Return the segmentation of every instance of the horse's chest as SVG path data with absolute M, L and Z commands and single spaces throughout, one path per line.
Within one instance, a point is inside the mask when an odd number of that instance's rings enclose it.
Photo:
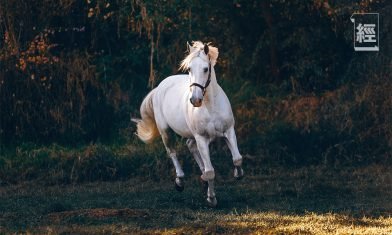
M 215 121 L 211 122 L 210 121 L 207 125 L 207 130 L 206 130 L 209 136 L 213 137 L 218 136 L 216 137 L 220 137 L 224 136 L 225 131 L 227 130 L 227 126 L 225 122 Z
M 199 121 L 198 125 L 199 133 L 199 134 L 210 137 L 214 138 L 215 137 L 220 137 L 224 136 L 224 134 L 229 127 L 230 126 L 230 122 L 229 118 L 225 118 L 221 116 L 217 115 L 214 116 L 212 115 Z

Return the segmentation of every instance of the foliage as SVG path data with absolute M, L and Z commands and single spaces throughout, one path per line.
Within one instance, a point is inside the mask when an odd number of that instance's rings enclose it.
M 60 143 L 66 146 L 78 146 L 92 142 L 114 143 L 122 139 L 134 141 L 130 135 L 135 129 L 129 121 L 130 116 L 137 116 L 140 103 L 146 93 L 168 75 L 177 73 L 178 64 L 184 56 L 186 41 L 197 40 L 210 41 L 220 49 L 220 56 L 217 67 L 218 80 L 230 97 L 235 112 L 240 148 L 251 155 L 277 156 L 284 164 L 337 163 L 348 160 L 356 162 L 388 162 L 391 156 L 392 139 L 391 102 L 391 51 L 392 37 L 390 33 L 392 4 L 387 1 L 324 1 L 320 0 L 304 1 L 267 0 L 203 1 L 84 0 L 66 0 L 62 1 L 42 0 L 21 1 L 11 0 L 0 2 L 0 137 L 2 150 L 30 141 L 39 144 Z M 349 19 L 352 12 L 379 12 L 381 16 L 381 51 L 377 53 L 354 53 L 352 47 L 352 25 Z M 98 158 L 112 159 L 111 149 Z

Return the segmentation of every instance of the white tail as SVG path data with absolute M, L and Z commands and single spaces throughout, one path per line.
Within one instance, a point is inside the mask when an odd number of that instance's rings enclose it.
M 131 120 L 137 123 L 137 135 L 143 142 L 148 143 L 152 143 L 153 139 L 159 136 L 159 132 L 157 128 L 154 116 L 153 105 L 152 98 L 154 93 L 154 89 L 146 96 L 141 105 L 140 110 L 141 115 L 142 119 L 133 119 Z

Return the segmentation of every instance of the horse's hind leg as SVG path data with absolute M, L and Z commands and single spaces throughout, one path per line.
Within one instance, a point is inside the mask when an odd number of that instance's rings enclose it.
M 176 171 L 175 187 L 177 191 L 183 191 L 184 187 L 184 182 L 183 177 L 184 179 L 184 173 L 181 166 L 180 162 L 178 160 L 176 152 L 174 148 L 174 132 L 168 128 L 165 130 L 160 131 L 161 133 L 162 139 L 165 146 L 167 152 L 170 157 L 171 158 Z
M 228 146 L 231 152 L 234 166 L 234 177 L 238 179 L 240 179 L 243 177 L 244 173 L 242 167 L 242 157 L 238 150 L 237 141 L 235 133 L 234 128 L 229 128 L 225 134 L 226 139 L 225 139 Z
M 201 157 L 197 147 L 196 141 L 193 139 L 188 139 L 186 143 L 189 149 L 197 163 L 200 169 L 202 174 L 204 173 L 204 164 Z

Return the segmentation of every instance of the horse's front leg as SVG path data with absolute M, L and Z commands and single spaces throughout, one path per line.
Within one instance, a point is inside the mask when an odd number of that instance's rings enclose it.
M 242 157 L 238 150 L 237 141 L 234 129 L 234 127 L 233 127 L 229 129 L 228 129 L 225 134 L 225 140 L 231 152 L 234 166 L 234 176 L 236 179 L 240 179 L 243 177 L 244 173 L 242 167 Z
M 214 169 L 211 163 L 209 151 L 209 139 L 206 138 L 202 136 L 195 136 L 196 144 L 197 144 L 197 148 L 199 151 L 204 167 L 204 171 L 201 177 L 201 178 L 204 182 L 208 182 L 207 199 L 208 204 L 213 207 L 217 206 L 217 202 L 215 194 L 214 183 L 215 174 Z

